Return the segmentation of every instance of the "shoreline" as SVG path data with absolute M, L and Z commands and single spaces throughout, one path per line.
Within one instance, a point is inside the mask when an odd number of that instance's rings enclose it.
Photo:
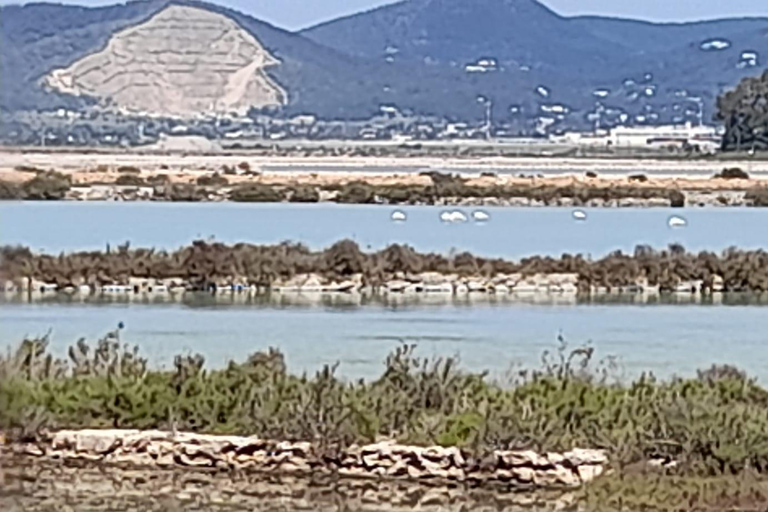
M 327 203 L 350 204 L 538 207 L 548 206 L 569 207 L 721 207 L 768 206 L 768 180 L 750 178 L 741 171 L 732 171 L 748 177 L 739 179 L 719 177 L 677 179 L 637 174 L 621 177 L 601 177 L 595 174 L 585 175 L 545 176 L 538 174 L 503 175 L 492 173 L 473 175 L 448 174 L 444 172 L 426 171 L 411 174 L 355 172 L 301 173 L 258 172 L 243 164 L 242 169 L 227 167 L 222 171 L 188 171 L 155 173 L 131 166 L 66 173 L 34 167 L 23 167 L 0 173 L 0 199 L 11 200 L 222 202 L 261 203 Z
M 579 255 L 564 254 L 557 258 L 533 256 L 514 261 L 462 253 L 448 256 L 431 253 L 420 253 L 408 246 L 395 244 L 376 252 L 364 252 L 352 240 L 342 240 L 325 249 L 313 251 L 299 244 L 257 245 L 243 243 L 232 245 L 199 241 L 171 252 L 125 246 L 101 252 L 86 251 L 51 255 L 35 253 L 23 247 L 0 247 L 0 285 L 5 292 L 52 294 L 59 292 L 83 296 L 101 293 L 108 295 L 179 295 L 189 292 L 200 292 L 258 296 L 268 292 L 289 294 L 312 293 L 341 293 L 391 296 L 438 295 L 459 297 L 477 294 L 507 296 L 523 295 L 594 296 L 609 294 L 654 296 L 673 293 L 708 296 L 731 292 L 768 292 L 768 260 L 764 251 L 731 249 L 718 254 L 709 252 L 689 253 L 677 245 L 660 250 L 639 245 L 632 254 L 615 252 L 595 260 Z

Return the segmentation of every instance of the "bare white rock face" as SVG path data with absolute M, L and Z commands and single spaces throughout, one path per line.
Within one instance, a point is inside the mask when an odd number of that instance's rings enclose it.
M 251 106 L 257 107 L 278 106 L 287 103 L 287 93 L 264 72 L 266 68 L 281 64 L 257 39 L 228 17 L 197 8 L 182 6 L 169 6 L 142 24 L 117 32 L 103 49 L 81 59 L 65 69 L 56 69 L 44 79 L 45 85 L 62 93 L 95 97 L 105 105 L 132 112 L 187 117 L 208 113 L 230 113 L 245 114 Z

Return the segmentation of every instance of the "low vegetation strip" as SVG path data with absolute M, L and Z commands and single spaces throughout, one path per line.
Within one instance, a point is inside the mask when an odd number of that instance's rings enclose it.
M 269 180 L 263 181 L 257 176 L 229 176 L 225 173 L 202 174 L 192 181 L 157 173 L 143 175 L 138 168 L 120 167 L 113 177 L 106 173 L 103 182 L 88 180 L 83 183 L 76 182 L 72 175 L 32 168 L 17 171 L 28 177 L 18 182 L 0 181 L 0 200 L 105 200 L 198 202 L 203 201 L 264 202 L 294 202 L 301 203 L 326 201 L 344 204 L 402 204 L 419 205 L 452 204 L 503 204 L 519 206 L 667 206 L 680 207 L 693 204 L 765 206 L 766 187 L 742 179 L 724 189 L 721 184 L 709 190 L 696 188 L 695 201 L 687 199 L 688 192 L 678 184 L 669 185 L 651 184 L 646 176 L 641 174 L 630 176 L 628 180 L 573 180 L 569 183 L 556 179 L 525 177 L 509 180 L 490 173 L 481 180 L 434 172 L 424 173 L 415 180 L 415 176 L 394 177 L 388 182 L 360 178 L 327 180 L 311 179 L 312 183 L 297 182 L 289 177 L 281 181 Z
M 16 176 L 11 181 L 0 180 L 0 200 L 38 200 L 216 202 L 223 201 L 269 203 L 291 202 L 296 203 L 334 202 L 344 204 L 468 205 L 629 207 L 740 206 L 768 206 L 768 187 L 760 180 L 751 180 L 747 173 L 738 168 L 727 168 L 708 179 L 671 179 L 650 177 L 641 173 L 623 177 L 600 177 L 591 170 L 583 176 L 548 177 L 520 174 L 516 177 L 483 171 L 479 178 L 465 175 L 428 172 L 383 176 L 361 172 L 348 172 L 324 175 L 318 173 L 262 175 L 243 161 L 238 169 L 226 165 L 221 172 L 145 172 L 134 166 L 121 166 L 111 171 L 106 165 L 90 171 L 62 173 L 22 165 L 5 177 Z
M 609 361 L 595 361 L 593 349 L 560 350 L 543 356 L 541 368 L 518 372 L 507 382 L 491 382 L 486 375 L 464 371 L 455 359 L 426 359 L 418 356 L 413 346 L 399 346 L 386 358 L 381 376 L 365 381 L 348 382 L 336 377 L 335 366 L 325 366 L 313 375 L 290 374 L 284 356 L 275 349 L 255 353 L 243 362 L 232 362 L 223 368 L 206 368 L 202 356 L 178 356 L 170 369 L 152 369 L 136 348 L 124 344 L 116 330 L 92 347 L 82 340 L 70 348 L 68 360 L 57 360 L 48 350 L 47 339 L 26 340 L 0 360 L 0 427 L 12 442 L 44 441 L 52 430 L 100 428 L 180 431 L 198 434 L 243 435 L 294 443 L 309 442 L 316 452 L 334 458 L 355 446 L 368 445 L 385 437 L 409 446 L 457 448 L 463 459 L 498 468 L 498 452 L 571 453 L 584 446 L 604 453 L 615 470 L 652 467 L 665 472 L 705 476 L 768 472 L 768 391 L 732 367 L 714 367 L 700 372 L 696 378 L 659 381 L 648 374 L 631 383 L 616 381 Z M 106 454 L 113 443 L 99 443 Z
M 395 244 L 377 252 L 363 252 L 356 243 L 345 239 L 324 250 L 313 251 L 300 244 L 256 245 L 243 243 L 232 245 L 200 241 L 171 252 L 144 248 L 133 249 L 127 244 L 102 251 L 80 252 L 56 255 L 39 254 L 25 248 L 0 247 L 0 284 L 7 290 L 84 290 L 122 289 L 126 291 L 179 290 L 207 291 L 216 290 L 279 289 L 352 291 L 369 288 L 393 291 L 416 290 L 478 291 L 500 293 L 516 289 L 567 291 L 586 293 L 608 291 L 641 292 L 768 292 L 768 253 L 762 250 L 729 249 L 721 253 L 706 252 L 692 253 L 677 244 L 661 250 L 639 245 L 632 254 L 615 252 L 596 260 L 580 255 L 565 254 L 557 258 L 534 256 L 515 261 L 477 256 L 465 252 L 451 255 L 420 253 L 408 246 Z

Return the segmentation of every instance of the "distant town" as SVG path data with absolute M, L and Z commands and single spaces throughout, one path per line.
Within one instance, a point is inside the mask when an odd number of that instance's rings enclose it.
M 62 109 L 46 112 L 4 114 L 0 128 L 0 140 L 4 145 L 47 147 L 133 147 L 157 144 L 172 146 L 173 140 L 192 137 L 203 138 L 221 147 L 237 149 L 265 143 L 294 140 L 317 141 L 366 141 L 372 143 L 404 144 L 415 142 L 440 141 L 468 142 L 485 140 L 517 142 L 551 143 L 590 148 L 640 148 L 701 153 L 715 153 L 721 148 L 723 128 L 705 124 L 700 116 L 675 124 L 654 124 L 648 121 L 623 124 L 619 118 L 606 122 L 596 118 L 593 129 L 564 129 L 547 117 L 540 117 L 528 122 L 495 122 L 490 115 L 480 122 L 464 122 L 417 115 L 390 105 L 382 105 L 378 114 L 366 120 L 354 121 L 320 119 L 313 115 L 301 115 L 285 118 L 265 114 L 204 116 L 191 119 L 132 114 L 128 112 L 78 111 Z M 556 117 L 561 110 L 555 106 L 546 106 Z

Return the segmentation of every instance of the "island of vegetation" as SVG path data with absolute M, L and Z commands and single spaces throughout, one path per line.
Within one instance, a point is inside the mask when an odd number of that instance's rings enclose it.
M 10 178 L 0 179 L 0 200 L 135 201 L 297 203 L 333 202 L 343 204 L 541 206 L 629 207 L 768 206 L 768 186 L 740 168 L 725 168 L 706 178 L 685 178 L 655 177 L 641 172 L 621 177 L 601 177 L 595 172 L 549 177 L 532 173 L 504 174 L 488 171 L 472 175 L 430 171 L 418 173 L 382 174 L 361 172 L 317 173 L 262 173 L 251 170 L 246 161 L 238 168 L 226 167 L 222 170 L 168 173 L 142 170 L 132 166 L 121 166 L 111 169 L 65 173 L 31 167 L 19 167 Z
M 158 293 L 169 294 L 190 292 L 241 293 L 289 292 L 390 293 L 498 294 L 529 293 L 585 294 L 628 293 L 662 294 L 667 293 L 708 294 L 734 292 L 768 292 L 768 253 L 762 250 L 741 250 L 733 248 L 719 253 L 704 251 L 692 254 L 678 244 L 659 250 L 646 246 L 638 246 L 633 253 L 614 252 L 598 259 L 568 254 L 559 257 L 533 256 L 516 261 L 483 257 L 464 252 L 453 254 L 421 253 L 409 246 L 395 244 L 379 251 L 365 252 L 353 241 L 343 240 L 323 250 L 312 250 L 300 244 L 288 242 L 276 245 L 228 244 L 202 241 L 171 251 L 129 247 L 129 243 L 102 251 L 86 251 L 52 255 L 36 253 L 25 247 L 0 247 L 0 284 L 7 293 Z

